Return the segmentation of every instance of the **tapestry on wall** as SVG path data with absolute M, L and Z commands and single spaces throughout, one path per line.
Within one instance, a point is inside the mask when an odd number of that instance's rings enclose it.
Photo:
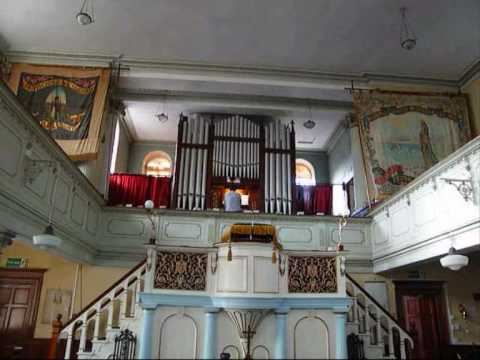
M 25 64 L 13 64 L 9 84 L 16 94 L 20 101 L 38 122 L 73 160 L 88 160 L 96 158 L 99 144 L 99 137 L 109 79 L 109 70 L 43 66 L 37 66 Z
M 470 127 L 467 98 L 460 95 L 439 95 L 373 91 L 365 92 L 354 93 L 353 102 L 356 123 L 359 129 L 368 182 L 368 190 L 371 199 L 382 200 L 394 193 L 428 169 L 460 147 L 470 139 Z

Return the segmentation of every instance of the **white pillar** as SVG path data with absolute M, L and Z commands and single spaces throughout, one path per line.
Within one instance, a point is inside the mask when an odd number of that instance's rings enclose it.
M 336 337 L 335 338 L 336 350 L 336 354 L 335 359 L 346 359 L 348 358 L 346 338 L 346 312 L 335 312 Z

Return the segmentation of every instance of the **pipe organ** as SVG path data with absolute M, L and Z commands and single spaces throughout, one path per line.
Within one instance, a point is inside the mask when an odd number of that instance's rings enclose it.
M 227 177 L 240 178 L 240 189 L 250 195 L 249 208 L 270 213 L 294 214 L 295 164 L 295 134 L 293 123 L 286 125 L 269 117 L 215 114 L 194 114 L 189 117 L 181 115 L 178 127 L 177 150 L 172 204 L 176 204 L 177 209 L 194 210 L 221 207 L 218 197 L 223 197 Z

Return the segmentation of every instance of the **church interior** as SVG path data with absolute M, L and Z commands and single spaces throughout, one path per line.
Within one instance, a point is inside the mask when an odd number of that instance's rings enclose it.
M 3 0 L 0 6 L 0 358 L 13 359 L 480 359 L 480 66 L 480 2 L 476 0 L 261 1 Z

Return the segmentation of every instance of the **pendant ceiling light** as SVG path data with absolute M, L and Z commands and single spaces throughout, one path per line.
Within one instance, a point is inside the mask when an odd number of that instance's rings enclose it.
M 309 129 L 309 130 L 314 128 L 316 124 L 312 119 L 312 115 L 310 103 L 308 104 L 309 116 L 309 120 L 305 121 L 303 125 L 305 128 Z
M 88 25 L 94 22 L 94 13 L 93 0 L 83 0 L 82 5 L 79 11 L 76 16 L 76 19 L 79 25 Z
M 155 115 L 159 122 L 162 123 L 166 123 L 164 122 L 168 121 L 168 116 L 165 112 L 165 109 L 166 97 L 165 95 L 163 105 L 163 109 L 162 113 L 158 114 Z
M 469 258 L 466 256 L 457 253 L 455 248 L 451 247 L 449 250 L 448 255 L 445 256 L 440 259 L 440 264 L 441 262 L 442 267 L 447 268 L 454 271 L 457 271 L 465 266 L 467 266 L 469 262 Z
M 60 246 L 62 239 L 55 235 L 54 230 L 52 224 L 52 217 L 53 205 L 51 200 L 50 205 L 49 213 L 48 224 L 42 234 L 34 235 L 33 238 L 33 244 L 39 247 L 44 250 L 51 248 L 56 248 Z
M 407 50 L 409 50 L 413 49 L 416 45 L 417 38 L 416 37 L 414 32 L 408 22 L 406 11 L 407 13 L 407 9 L 406 7 L 402 7 L 401 9 L 400 7 L 401 19 L 401 24 L 400 43 L 401 47 Z

